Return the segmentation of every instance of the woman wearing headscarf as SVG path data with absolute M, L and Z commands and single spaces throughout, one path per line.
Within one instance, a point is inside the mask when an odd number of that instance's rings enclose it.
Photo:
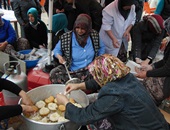
M 158 2 L 156 3 L 158 3 L 156 7 L 156 9 L 154 13 L 154 14 L 158 14 L 161 15 L 164 20 L 166 20 L 169 16 L 170 18 L 170 0 L 158 0 Z
M 142 66 L 143 70 L 138 70 L 137 68 L 137 77 L 145 79 L 143 81 L 144 86 L 147 88 L 147 89 L 153 99 L 157 105 L 160 105 L 162 101 L 170 96 L 170 61 L 170 45 L 168 42 L 164 51 L 164 55 L 163 59 L 150 65 L 144 66 Z M 170 18 L 164 22 L 165 29 L 170 37 Z
M 67 32 L 69 30 L 67 29 L 68 23 L 67 16 L 63 13 L 57 13 L 59 14 L 54 14 L 52 20 L 53 18 L 52 23 L 52 31 L 53 37 L 52 35 L 53 39 L 52 44 L 52 48 L 53 50 L 56 44 L 57 42 L 58 44 L 59 39 L 62 34 Z
M 102 12 L 103 16 L 102 22 L 102 26 L 100 30 L 100 36 L 103 41 L 105 45 L 106 53 L 108 53 L 118 57 L 119 58 L 123 61 L 125 61 L 128 59 L 126 58 L 128 46 L 128 42 L 130 39 L 130 31 L 135 22 L 136 16 L 135 9 L 134 0 L 115 0 L 115 1 L 111 3 L 106 7 L 104 8 Z
M 72 78 L 76 77 L 83 81 L 89 78 L 88 76 L 88 72 L 86 68 L 94 59 L 95 57 L 105 53 L 105 50 L 104 45 L 100 39 L 99 36 L 98 32 L 92 29 L 92 22 L 90 16 L 86 14 L 80 14 L 77 18 L 74 25 L 74 29 L 73 30 L 63 34 L 61 37 L 60 41 L 56 44 L 56 46 L 53 51 L 55 56 L 58 60 L 60 64 L 64 64 L 66 61 L 66 63 L 70 72 L 71 70 Z M 66 73 L 65 68 L 62 67 L 64 66 L 59 66 L 50 71 L 50 78 L 53 84 L 54 83 L 66 83 L 69 79 L 67 74 Z
M 164 22 L 161 16 L 159 15 L 154 14 L 150 15 L 147 15 L 143 17 L 143 20 L 138 23 L 133 27 L 132 34 L 133 34 L 132 41 L 133 58 L 135 62 L 142 65 L 146 65 L 151 64 L 155 57 L 158 51 L 165 32 L 164 29 L 163 22 Z
M 47 46 L 47 28 L 44 22 L 39 19 L 38 16 L 38 12 L 36 8 L 30 8 L 27 13 L 27 14 L 29 18 L 29 23 L 25 26 L 24 30 L 25 32 L 26 40 L 27 38 L 30 44 L 30 47 L 33 48 L 33 47 L 36 48 L 46 48 Z
M 41 6 L 39 2 L 39 0 L 14 0 L 13 2 L 12 0 L 12 4 L 14 12 L 14 13 L 19 24 L 20 24 L 21 30 L 21 37 L 24 38 L 25 38 L 24 29 L 25 25 L 29 23 L 29 20 L 27 14 L 28 10 L 33 7 L 37 9 L 38 10 L 39 18 L 41 15 L 42 10 L 41 12 Z
M 86 89 L 99 90 L 98 96 L 96 100 L 85 108 L 79 108 L 70 103 L 68 99 L 65 95 L 61 94 L 57 94 L 56 98 L 58 103 L 66 106 L 65 118 L 82 125 L 95 124 L 92 129 L 103 130 L 162 130 L 169 130 L 168 125 L 163 116 L 151 98 L 148 93 L 139 81 L 135 77 L 133 74 L 129 73 L 130 69 L 124 63 L 114 56 L 110 54 L 105 54 L 96 58 L 88 67 L 89 70 L 93 77 L 93 79 L 79 84 L 68 84 L 66 87 L 66 94 L 74 90 L 80 89 L 84 90 Z
M 11 24 L 10 21 L 4 19 L 1 17 L 5 14 L 4 13 L 2 9 L 0 9 L 0 51 L 2 51 L 9 54 L 11 53 L 11 50 L 14 50 L 14 45 L 16 41 L 16 33 Z

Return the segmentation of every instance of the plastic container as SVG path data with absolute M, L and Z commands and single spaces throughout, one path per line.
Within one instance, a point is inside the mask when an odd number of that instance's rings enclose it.
M 26 63 L 26 68 L 29 69 L 35 67 L 40 59 L 36 59 L 38 60 L 24 60 Z M 23 51 L 19 51 L 19 53 L 24 54 L 28 54 L 33 50 L 21 50 Z

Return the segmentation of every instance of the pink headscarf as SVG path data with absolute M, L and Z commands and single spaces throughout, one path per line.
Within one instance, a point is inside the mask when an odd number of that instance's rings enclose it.
M 101 87 L 105 85 L 106 83 L 114 80 L 119 79 L 125 76 L 130 72 L 130 68 L 126 66 L 123 62 L 116 57 L 110 54 L 103 54 L 105 55 L 98 56 L 88 67 L 89 71 L 92 75 L 95 80 Z

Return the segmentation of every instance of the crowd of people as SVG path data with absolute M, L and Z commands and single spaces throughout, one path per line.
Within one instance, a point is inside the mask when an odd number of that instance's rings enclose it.
M 72 78 L 76 78 L 80 79 L 81 83 L 71 84 L 66 85 L 66 94 L 74 90 L 80 89 L 84 91 L 89 90 L 96 93 L 95 100 L 91 101 L 89 105 L 85 108 L 78 108 L 70 103 L 64 94 L 56 94 L 58 104 L 66 105 L 65 118 L 81 125 L 87 125 L 89 129 L 114 130 L 123 130 L 127 129 L 134 130 L 169 130 L 169 126 L 158 108 L 161 105 L 162 101 L 170 96 L 170 88 L 169 84 L 170 80 L 170 43 L 170 0 L 159 0 L 156 9 L 154 13 L 142 16 L 144 2 L 148 0 L 114 0 L 106 1 L 102 5 L 96 0 L 56 0 L 53 5 L 52 38 L 52 46 L 53 58 L 55 65 L 53 69 L 49 72 L 50 79 L 53 84 L 65 84 L 69 79 L 68 73 L 65 67 L 67 67 Z M 38 0 L 34 0 L 18 0 L 12 2 L 12 8 L 21 28 L 21 38 L 16 38 L 16 33 L 9 21 L 2 18 L 4 14 L 0 8 L 0 51 L 13 55 L 15 51 L 37 48 L 48 48 L 48 32 L 47 25 L 41 19 L 42 10 Z M 34 112 L 35 110 L 32 103 L 23 90 L 19 89 L 17 85 L 0 78 L 1 85 L 0 90 L 6 89 L 20 96 L 24 100 L 22 105 L 0 107 L 1 112 L 8 109 L 8 113 L 1 113 L 0 120 L 18 115 L 22 112 Z M 140 68 L 135 68 L 136 74 L 130 74 L 130 68 L 125 65 L 128 60 L 129 58 L 141 66 Z M 153 62 L 159 49 L 164 52 L 163 58 L 156 62 Z M 128 48 L 131 40 L 131 54 L 128 53 Z M 48 14 L 48 0 L 45 4 L 46 11 Z M 15 113 L 11 113 L 11 110 L 18 111 Z M 137 78 L 143 79 L 141 82 Z M 14 85 L 15 89 L 10 87 Z

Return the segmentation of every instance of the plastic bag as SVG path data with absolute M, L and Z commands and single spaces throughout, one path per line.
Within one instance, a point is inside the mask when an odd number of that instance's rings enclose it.
M 35 68 L 34 66 L 34 70 L 38 70 L 43 69 L 48 62 L 48 57 L 49 59 L 47 48 L 46 50 L 42 49 L 38 49 L 40 50 L 35 53 L 40 54 L 41 54 L 42 57 L 38 62 L 36 66 Z M 53 53 L 51 53 L 51 60 L 53 60 Z

